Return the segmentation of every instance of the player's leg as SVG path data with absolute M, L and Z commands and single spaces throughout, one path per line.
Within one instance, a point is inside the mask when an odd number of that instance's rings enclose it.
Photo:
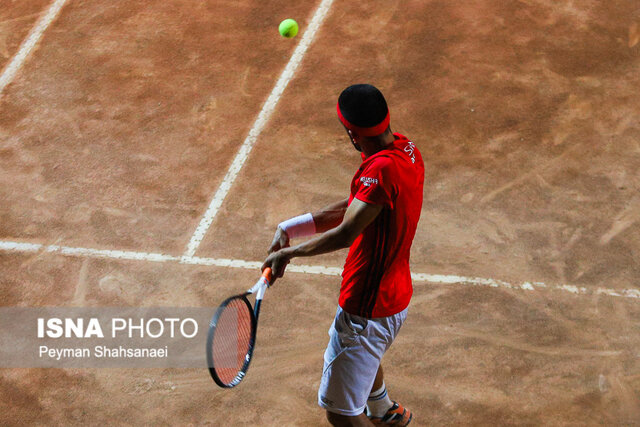
M 393 405 L 386 388 L 384 381 L 384 377 L 382 365 L 379 365 L 372 388 L 367 400 L 367 411 L 366 413 L 369 418 L 383 418 L 387 412 Z
M 412 413 L 397 402 L 391 400 L 387 391 L 384 379 L 384 373 L 381 363 L 377 371 L 370 394 L 367 400 L 367 415 L 374 425 L 394 425 L 405 426 L 409 424 L 413 417 Z M 401 324 L 406 316 L 406 312 L 402 312 L 395 316 L 392 323 L 400 324 L 395 328 L 394 338 L 397 333 Z
M 406 425 L 411 420 L 410 412 L 408 417 L 403 417 L 408 411 L 393 402 L 378 416 L 365 421 L 367 402 L 374 385 L 382 385 L 384 392 L 382 398 L 388 398 L 384 385 L 383 374 L 380 364 L 382 357 L 393 341 L 406 315 L 406 311 L 387 318 L 367 319 L 345 313 L 339 308 L 329 333 L 331 339 L 325 353 L 323 373 L 319 391 L 319 405 L 328 411 L 327 418 L 335 425 L 366 425 L 377 424 Z
M 361 317 L 348 314 L 339 308 L 329 331 L 330 339 L 324 357 L 324 364 L 321 382 L 318 394 L 318 402 L 320 407 L 337 416 L 328 414 L 327 418 L 341 425 L 345 423 L 356 423 L 365 419 L 361 415 L 365 414 L 367 398 L 375 377 L 382 356 L 385 350 L 385 344 L 381 337 L 375 342 L 367 343 L 366 338 L 369 320 Z
M 326 413 L 327 419 L 332 426 L 337 427 L 369 427 L 374 425 L 365 414 L 361 414 L 357 416 L 346 416 L 327 411 Z
M 380 364 L 378 368 L 371 392 L 372 393 L 382 387 L 384 380 L 384 375 L 382 365 Z

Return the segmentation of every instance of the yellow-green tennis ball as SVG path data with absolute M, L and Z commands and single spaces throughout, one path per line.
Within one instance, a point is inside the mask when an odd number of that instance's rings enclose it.
M 283 37 L 290 38 L 294 37 L 297 35 L 299 27 L 296 21 L 292 19 L 285 19 L 280 23 L 279 28 L 279 32 Z

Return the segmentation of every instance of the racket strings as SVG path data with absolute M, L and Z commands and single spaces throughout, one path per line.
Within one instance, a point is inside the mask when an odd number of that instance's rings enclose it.
M 214 368 L 220 380 L 226 384 L 230 384 L 242 370 L 251 345 L 252 328 L 251 313 L 246 303 L 241 298 L 237 298 L 230 301 L 221 314 L 217 322 L 214 338 L 212 344 L 212 352 Z

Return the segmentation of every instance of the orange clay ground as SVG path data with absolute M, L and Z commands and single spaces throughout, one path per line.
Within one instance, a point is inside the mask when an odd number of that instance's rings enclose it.
M 418 425 L 640 425 L 640 299 L 627 297 L 640 289 L 640 4 L 624 0 L 500 0 L 438 1 L 408 0 L 361 2 L 336 0 L 196 253 L 199 257 L 263 260 L 277 222 L 346 197 L 358 160 L 334 114 L 335 102 L 343 87 L 365 81 L 380 87 L 390 103 L 393 130 L 408 135 L 422 151 L 427 167 L 423 213 L 412 251 L 413 272 L 490 278 L 515 284 L 543 282 L 532 290 L 417 281 L 406 324 L 384 361 L 390 395 L 413 410 Z M 307 27 L 319 2 L 255 1 L 104 1 L 70 0 L 0 98 L 0 240 L 181 255 L 265 101 Z M 0 369 L 0 425 L 325 425 L 316 399 L 328 329 L 336 306 L 339 277 L 290 272 L 268 292 L 261 315 L 259 344 L 248 378 L 234 391 L 217 389 L 204 369 Z M 0 298 L 4 306 L 212 306 L 256 280 L 257 271 L 216 267 L 0 251 Z M 0 68 L 6 66 L 49 2 L 0 0 Z M 279 37 L 276 25 L 287 16 L 298 19 L 302 33 L 293 41 Z M 295 263 L 341 267 L 346 251 Z

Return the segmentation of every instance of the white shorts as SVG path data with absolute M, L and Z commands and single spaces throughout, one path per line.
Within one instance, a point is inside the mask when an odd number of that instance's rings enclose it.
M 407 309 L 393 316 L 369 319 L 347 313 L 338 307 L 334 321 L 329 331 L 330 340 L 324 355 L 324 367 L 318 395 L 318 404 L 323 408 L 331 412 L 347 416 L 356 416 L 364 412 L 366 405 L 381 359 L 396 337 L 407 315 Z

